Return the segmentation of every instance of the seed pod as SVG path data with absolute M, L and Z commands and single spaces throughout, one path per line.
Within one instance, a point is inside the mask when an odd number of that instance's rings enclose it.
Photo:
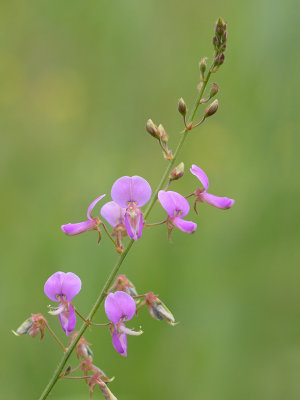
M 16 336 L 25 335 L 23 334 L 28 334 L 28 333 L 30 329 L 33 325 L 34 323 L 32 317 L 30 317 L 24 321 L 18 328 L 16 331 L 12 331 Z
M 157 298 L 159 297 L 152 292 L 148 292 L 145 298 L 150 314 L 154 319 L 161 320 L 166 320 L 168 324 L 172 326 L 176 325 L 175 319 L 172 313 L 160 299 Z

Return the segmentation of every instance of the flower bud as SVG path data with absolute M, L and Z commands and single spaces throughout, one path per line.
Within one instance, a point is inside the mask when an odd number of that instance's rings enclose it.
M 211 116 L 217 112 L 218 108 L 218 101 L 217 99 L 213 101 L 206 109 L 204 115 L 205 118 Z
M 151 119 L 148 119 L 147 123 L 146 124 L 146 128 L 147 132 L 151 134 L 154 138 L 159 139 L 160 137 L 158 129 L 156 125 L 155 125 Z
M 178 109 L 179 113 L 183 116 L 185 116 L 187 112 L 187 108 L 185 103 L 183 99 L 184 98 L 180 98 L 178 104 Z
M 182 161 L 179 165 L 172 170 L 169 176 L 170 181 L 177 180 L 183 176 L 184 174 L 184 164 Z
M 215 50 L 217 51 L 219 48 L 221 44 L 219 39 L 215 36 L 213 38 L 213 45 Z
M 227 25 L 224 20 L 220 17 L 219 17 L 216 23 L 216 31 L 217 33 L 217 29 L 222 30 L 224 32 L 226 29 Z
M 217 84 L 215 83 L 214 82 L 211 88 L 209 97 L 211 98 L 215 96 L 218 93 L 219 89 Z
M 215 60 L 215 65 L 218 66 L 219 66 L 223 64 L 225 59 L 225 55 L 222 53 L 218 55 Z
M 168 136 L 163 126 L 162 125 L 161 123 L 158 127 L 159 136 L 160 136 L 162 142 L 167 143 L 168 141 Z
M 150 314 L 154 319 L 161 320 L 166 320 L 168 324 L 172 326 L 176 325 L 174 316 L 171 312 L 166 306 L 153 292 L 148 292 L 145 298 Z
M 205 57 L 201 59 L 199 63 L 199 67 L 201 76 L 201 79 L 204 80 L 204 74 L 206 70 L 207 64 L 206 65 L 207 57 Z

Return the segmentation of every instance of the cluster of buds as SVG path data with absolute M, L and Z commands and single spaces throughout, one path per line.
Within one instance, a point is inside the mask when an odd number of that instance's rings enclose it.
M 221 65 L 223 64 L 225 59 L 224 52 L 226 49 L 227 36 L 227 32 L 226 30 L 227 26 L 226 24 L 220 16 L 216 23 L 215 34 L 213 38 L 213 43 L 215 51 L 214 67 L 212 71 L 212 72 L 216 72 Z
M 168 144 L 167 146 L 168 140 L 168 136 L 162 124 L 157 125 L 150 119 L 149 118 L 146 124 L 146 131 L 152 136 L 159 141 L 160 147 L 161 147 L 163 151 L 163 155 L 166 160 L 172 160 L 173 156 L 172 151 L 168 149 Z

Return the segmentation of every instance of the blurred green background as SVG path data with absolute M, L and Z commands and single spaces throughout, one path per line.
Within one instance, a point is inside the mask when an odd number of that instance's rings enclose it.
M 97 0 L 68 2 L 55 0 L 29 1 L 11 1 L 0 3 L 1 44 L 0 48 L 1 216 L 1 399 L 37 399 L 61 357 L 60 350 L 48 333 L 42 342 L 25 336 L 17 338 L 10 333 L 32 313 L 46 313 L 49 302 L 43 292 L 44 281 L 57 270 L 72 271 L 80 276 L 84 286 L 75 301 L 84 315 L 88 312 L 117 257 L 106 237 L 97 247 L 97 234 L 93 232 L 71 238 L 61 234 L 60 224 L 84 220 L 88 204 L 100 194 L 107 193 L 107 201 L 112 183 L 122 175 L 142 175 L 155 188 L 166 165 L 157 144 L 144 130 L 148 117 L 164 125 L 170 137 L 170 148 L 175 148 L 183 124 L 177 111 L 177 99 L 182 96 L 191 107 L 199 79 L 198 62 L 202 56 L 212 56 L 211 41 L 217 16 L 222 15 L 228 24 L 229 37 L 225 63 L 213 79 L 220 85 L 219 112 L 189 137 L 178 161 L 185 161 L 186 175 L 171 188 L 187 195 L 194 190 L 198 181 L 187 171 L 194 162 L 207 172 L 211 182 L 210 193 L 235 198 L 234 209 L 223 211 L 200 204 L 198 218 L 192 211 L 189 218 L 198 223 L 198 230 L 192 237 L 174 229 L 171 245 L 164 226 L 146 230 L 128 256 L 121 270 L 134 282 L 139 292 L 155 291 L 171 309 L 180 324 L 174 328 L 150 318 L 146 308 L 128 327 L 143 327 L 144 333 L 140 338 L 130 337 L 127 360 L 116 353 L 107 328 L 93 328 L 86 335 L 95 355 L 94 362 L 116 380 L 109 387 L 120 400 L 154 399 L 257 400 L 300 399 L 300 330 L 299 254 L 299 174 L 297 179 L 296 149 L 298 145 L 299 115 L 296 90 L 299 67 L 298 30 L 299 2 L 274 0 L 252 1 L 177 1 Z M 89 399 L 88 390 L 82 381 L 58 382 L 49 399 Z M 63 341 L 67 343 L 56 317 L 48 318 Z M 156 206 L 148 222 L 160 220 L 165 212 Z M 100 322 L 107 320 L 101 308 L 95 319 Z M 102 398 L 97 389 L 93 398 Z

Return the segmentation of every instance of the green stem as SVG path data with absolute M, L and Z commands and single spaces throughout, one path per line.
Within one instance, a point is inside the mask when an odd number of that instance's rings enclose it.
M 89 326 L 89 322 L 84 322 L 74 340 L 70 345 L 58 365 L 53 375 L 39 399 L 40 400 L 46 399 L 59 378 L 66 363 L 76 346 L 80 338 Z M 87 318 L 90 322 L 104 299 L 108 290 L 117 274 L 123 262 L 135 240 L 131 239 L 123 251 L 111 272 L 96 301 L 91 310 Z M 188 134 L 190 130 L 185 130 L 181 137 L 175 152 L 173 158 L 169 163 L 162 177 L 160 182 L 152 196 L 151 200 L 144 214 L 145 221 L 156 202 L 158 193 L 163 187 L 165 181 L 169 175 Z M 193 121 L 194 118 L 200 103 L 200 99 L 201 99 L 206 87 L 211 74 L 211 69 L 210 69 L 197 98 L 190 115 L 189 123 Z

